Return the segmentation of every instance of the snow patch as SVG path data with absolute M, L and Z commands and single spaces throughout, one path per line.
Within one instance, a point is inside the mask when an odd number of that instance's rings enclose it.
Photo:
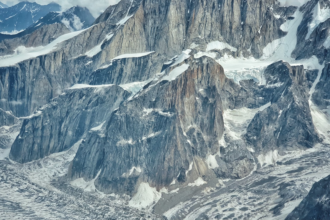
M 141 82 L 136 82 L 125 84 L 118 85 L 122 88 L 127 91 L 131 92 L 133 96 L 143 89 L 143 87 L 149 83 L 152 79 L 149 80 Z
M 219 167 L 219 166 L 216 160 L 216 155 L 209 155 L 207 159 L 206 160 L 207 166 L 208 164 L 209 169 L 214 169 Z
M 191 187 L 200 186 L 208 183 L 205 181 L 200 177 L 198 179 L 193 182 L 195 183 L 190 183 L 187 185 Z
M 279 155 L 277 150 L 273 150 L 275 151 L 270 151 L 266 154 L 264 155 L 262 154 L 258 156 L 258 160 L 261 166 L 268 165 L 274 165 L 278 160 L 280 156 Z
M 119 26 L 117 25 L 123 25 L 132 17 L 134 16 L 132 15 L 128 16 L 127 16 L 121 20 L 115 25 Z
M 224 112 L 223 117 L 224 119 L 225 131 L 227 135 L 230 135 L 233 140 L 240 140 L 242 135 L 246 133 L 246 130 L 249 124 L 256 114 L 257 112 L 262 111 L 271 106 L 271 103 L 267 103 L 267 104 L 259 108 L 253 109 L 245 108 L 231 110 L 229 109 L 225 111 Z
M 150 186 L 148 183 L 142 182 L 139 187 L 137 192 L 129 202 L 129 206 L 134 208 L 141 209 L 139 210 L 147 208 L 156 203 L 161 197 L 161 192 L 158 192 L 155 188 L 151 187 Z
M 91 129 L 93 131 L 98 131 L 102 130 L 103 125 L 107 122 L 105 121 L 98 126 Z
M 71 90 L 78 89 L 93 88 L 98 88 L 107 87 L 114 86 L 114 84 L 97 85 L 96 85 L 80 84 L 76 84 L 74 85 L 68 89 Z
M 305 4 L 311 0 L 279 0 L 277 1 L 281 4 L 279 5 L 286 7 L 291 6 L 295 6 L 299 7 Z
M 221 50 L 219 51 L 226 49 L 228 49 L 233 52 L 237 52 L 237 48 L 233 47 L 230 45 L 226 43 L 217 41 L 212 41 L 214 42 L 210 42 L 207 46 L 206 51 L 208 52 L 212 50 Z
M 319 134 L 320 134 L 326 139 L 322 141 L 324 142 L 322 143 L 330 144 L 330 115 L 325 112 L 323 112 L 316 106 L 312 103 L 310 101 L 310 105 L 313 123 L 315 126 Z
M 143 170 L 139 167 L 132 167 L 129 172 L 123 174 L 122 177 L 126 177 L 126 178 L 130 176 L 136 172 L 140 174 L 142 171 Z
M 86 181 L 82 178 L 80 178 L 70 182 L 71 185 L 75 187 L 83 189 L 86 192 L 95 192 L 97 191 L 95 185 L 95 181 L 99 176 L 101 172 L 101 170 L 100 170 L 94 179 L 90 181 Z
M 16 64 L 22 61 L 37 57 L 43 55 L 47 54 L 57 49 L 59 44 L 72 38 L 76 36 L 85 31 L 86 30 L 82 30 L 80 31 L 74 32 L 63 35 L 59 37 L 48 45 L 44 46 L 35 47 L 27 48 L 24 46 L 19 46 L 14 52 L 14 54 L 0 57 L 0 67 L 11 66 Z
M 162 80 L 166 80 L 171 81 L 175 80 L 178 76 L 185 72 L 189 67 L 189 65 L 188 64 L 184 64 L 180 66 L 175 68 L 167 75 L 162 78 Z
M 121 141 L 118 141 L 116 145 L 119 146 L 133 145 L 135 142 L 134 143 L 132 139 L 127 140 L 123 139 L 119 140 Z
M 188 49 L 184 51 L 175 59 L 175 62 L 170 66 L 172 67 L 176 66 L 176 65 L 181 63 L 190 57 L 191 50 L 189 49 Z
M 109 40 L 113 37 L 113 34 L 111 33 L 109 34 L 107 34 L 104 40 L 99 44 L 84 54 L 87 55 L 89 57 L 93 57 L 102 51 L 101 45 L 102 47 L 103 43 Z
M 112 59 L 115 60 L 116 60 L 128 58 L 135 58 L 147 56 L 155 52 L 156 51 L 153 51 L 149 52 L 137 53 L 129 54 L 125 54 L 118 56 Z

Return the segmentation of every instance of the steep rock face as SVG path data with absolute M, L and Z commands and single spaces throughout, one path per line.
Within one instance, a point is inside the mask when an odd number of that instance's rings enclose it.
M 86 76 L 86 79 L 82 78 L 80 80 L 87 83 L 92 85 L 109 84 L 116 84 L 118 85 L 133 82 L 146 81 L 153 78 L 156 73 L 160 73 L 162 69 L 163 65 L 163 59 L 161 55 L 157 54 L 149 54 L 145 56 L 138 57 L 115 59 L 109 64 L 104 66 L 97 70 Z
M 330 63 L 329 63 L 325 65 L 325 67 L 322 72 L 320 79 L 315 88 L 315 92 L 313 94 L 312 99 L 315 104 L 321 109 L 325 109 L 329 108 L 330 104 Z
M 314 184 L 310 192 L 299 205 L 299 206 L 295 208 L 291 214 L 285 220 L 309 220 L 313 219 L 322 220 L 326 220 L 330 218 L 330 176 L 329 176 Z
M 21 2 L 11 7 L 5 8 L 0 8 L 0 15 L 1 25 L 0 32 L 8 32 L 19 31 L 23 30 L 27 28 L 39 19 L 47 14 L 52 11 L 61 11 L 61 6 L 55 3 L 51 3 L 47 5 L 40 5 L 36 3 L 27 2 L 27 1 L 25 2 Z
M 115 31 L 118 25 L 109 25 L 104 22 L 93 26 L 74 38 L 61 43 L 51 53 L 27 60 L 13 66 L 0 68 L 1 86 L 1 107 L 5 110 L 11 111 L 18 116 L 25 116 L 29 115 L 40 106 L 47 104 L 49 100 L 59 95 L 65 89 L 79 81 L 80 76 L 86 78 L 87 74 L 100 67 L 105 62 L 100 62 L 100 57 L 96 56 L 88 57 L 85 53 L 93 49 L 101 50 L 101 47 L 111 30 Z M 118 22 L 122 18 L 117 18 Z M 5 65 L 3 62 L 1 66 Z
M 257 152 L 264 153 L 276 150 L 283 152 L 287 150 L 293 150 L 299 148 L 310 148 L 320 141 L 320 139 L 313 123 L 308 101 L 309 100 L 308 85 L 303 67 L 304 66 L 294 66 L 292 67 L 287 63 L 280 61 L 269 66 L 265 71 L 264 75 L 266 79 L 266 87 L 271 87 L 273 88 L 271 100 L 271 106 L 263 111 L 259 112 L 253 119 L 249 125 L 245 137 L 247 143 L 255 148 Z
M 236 56 L 243 52 L 247 55 L 250 50 L 253 56 L 260 57 L 262 54 L 262 49 L 270 42 L 285 35 L 285 34 L 279 27 L 285 20 L 290 11 L 282 12 L 275 0 L 266 2 L 258 0 L 250 1 L 240 1 L 224 0 L 219 2 L 215 1 L 180 1 L 174 0 L 154 3 L 156 2 L 144 0 L 135 14 L 127 23 L 121 31 L 113 40 L 108 47 L 117 48 L 114 50 L 104 50 L 105 55 L 113 57 L 118 49 L 126 53 L 137 51 L 155 51 L 164 53 L 170 57 L 180 53 L 184 48 L 188 48 L 193 43 L 199 42 L 204 45 L 213 41 L 221 41 L 237 48 Z M 276 19 L 273 7 L 280 11 L 285 15 L 280 19 Z M 106 19 L 111 13 L 110 7 L 107 12 L 97 21 Z M 130 11 L 126 15 L 131 15 Z M 134 36 L 134 41 L 130 39 Z M 134 5 L 138 1 L 134 1 Z
M 319 60 L 321 64 L 324 61 L 330 61 L 329 51 L 330 47 L 330 15 L 328 11 L 330 5 L 329 1 L 323 0 L 311 0 L 304 5 L 300 10 L 303 15 L 303 19 L 301 23 L 298 28 L 297 37 L 297 44 L 295 49 L 291 55 L 297 59 L 304 59 L 312 57 L 314 54 Z
M 279 28 L 286 18 L 292 11 L 279 8 L 275 0 L 265 2 L 260 0 L 238 2 L 233 0 L 228 0 L 219 2 L 213 1 L 184 1 L 174 0 L 157 3 L 146 0 L 122 0 L 117 5 L 109 7 L 96 21 L 93 26 L 77 36 L 62 43 L 51 53 L 34 58 L 29 61 L 24 61 L 14 67 L 4 67 L 0 69 L 1 78 L 6 78 L 9 71 L 22 80 L 18 83 L 26 86 L 23 90 L 29 93 L 9 97 L 8 94 L 12 93 L 17 94 L 21 91 L 12 91 L 12 84 L 3 84 L 1 90 L 2 99 L 9 101 L 0 106 L 5 109 L 13 111 L 15 115 L 22 116 L 31 114 L 38 105 L 46 104 L 50 99 L 55 97 L 64 89 L 79 81 L 84 83 L 87 74 L 109 63 L 119 55 L 137 53 L 142 53 L 154 51 L 162 56 L 156 63 L 164 62 L 174 56 L 181 54 L 183 50 L 189 48 L 192 43 L 197 42 L 203 48 L 208 43 L 219 39 L 237 48 L 235 54 L 246 53 L 251 50 L 252 54 L 257 57 L 261 54 L 263 46 L 284 34 Z M 43 88 L 45 83 L 49 86 L 42 91 L 44 96 L 40 97 L 33 87 L 39 87 Z M 280 19 L 276 19 L 273 8 L 285 15 Z M 20 107 L 12 106 L 11 101 L 23 103 Z M 27 80 L 39 77 L 44 79 L 31 82 Z M 145 69 L 154 70 L 151 63 Z M 156 73 L 146 72 L 149 76 Z M 28 64 L 28 68 L 20 68 Z M 31 69 L 37 69 L 38 75 L 35 71 Z M 88 57 L 87 52 L 92 52 Z M 134 72 L 133 68 L 128 72 Z M 38 96 L 37 106 L 35 103 Z M 257 28 L 256 22 L 260 24 Z M 238 38 L 232 36 L 243 36 Z M 88 62 L 88 66 L 84 67 Z
M 93 179 L 97 176 L 95 183 L 98 189 L 106 192 L 133 193 L 139 183 L 144 181 L 159 189 L 164 186 L 168 186 L 175 180 L 182 184 L 195 180 L 197 177 L 210 174 L 210 170 L 204 161 L 210 153 L 219 151 L 219 142 L 222 137 L 224 128 L 222 111 L 230 106 L 235 106 L 236 100 L 241 100 L 240 93 L 243 89 L 225 76 L 222 67 L 211 59 L 207 58 L 201 58 L 197 60 L 190 60 L 170 68 L 166 71 L 165 75 L 161 75 L 144 87 L 142 91 L 120 106 L 103 126 L 102 131 L 91 133 L 80 146 L 70 171 L 71 179 L 82 178 L 88 180 Z M 238 157 L 227 158 L 229 163 L 233 160 L 242 161 L 242 163 L 233 163 L 235 170 L 244 170 L 238 176 L 248 175 L 253 169 L 253 158 L 247 150 Z M 232 171 L 228 168 L 227 173 Z
M 10 158 L 21 163 L 29 162 L 33 160 L 39 159 L 54 153 L 65 151 L 82 138 L 89 130 L 102 124 L 109 116 L 114 109 L 118 107 L 120 103 L 132 94 L 117 86 L 108 85 L 110 86 L 87 87 L 85 89 L 84 86 L 66 90 L 64 94 L 55 99 L 49 104 L 38 110 L 36 114 L 24 120 L 21 131 L 19 135 L 13 144 L 11 149 Z

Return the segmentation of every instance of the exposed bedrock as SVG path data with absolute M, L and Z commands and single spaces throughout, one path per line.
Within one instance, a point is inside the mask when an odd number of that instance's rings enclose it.
M 0 74 L 1 79 L 0 94 L 3 101 L 0 106 L 5 110 L 10 110 L 17 116 L 26 116 L 31 114 L 40 106 L 44 105 L 51 99 L 58 96 L 65 89 L 80 81 L 84 81 L 93 72 L 104 66 L 110 64 L 118 55 L 150 52 L 155 51 L 159 56 L 158 60 L 152 60 L 159 65 L 176 55 L 181 54 L 182 50 L 189 48 L 191 44 L 197 42 L 204 49 L 206 44 L 213 41 L 220 41 L 225 42 L 238 49 L 233 55 L 245 54 L 250 55 L 249 51 L 256 57 L 260 57 L 263 49 L 268 43 L 285 35 L 279 27 L 295 9 L 280 8 L 275 0 L 265 2 L 261 0 L 245 1 L 224 0 L 219 2 L 215 1 L 186 1 L 172 0 L 157 2 L 146 0 L 122 0 L 117 5 L 111 6 L 95 21 L 94 25 L 77 36 L 59 44 L 53 52 L 22 62 L 11 67 L 0 67 Z M 151 76 L 156 68 L 145 66 L 145 76 Z M 134 65 L 129 71 L 126 67 L 120 67 L 129 73 L 134 72 Z M 281 18 L 277 19 L 274 13 L 281 13 Z
M 330 45 L 329 41 L 330 37 L 330 17 L 324 16 L 325 12 L 330 6 L 330 2 L 326 0 L 312 0 L 307 2 L 304 6 L 300 8 L 301 13 L 303 13 L 303 18 L 301 23 L 298 28 L 297 35 L 297 44 L 295 49 L 292 54 L 293 57 L 299 60 L 303 59 L 307 59 L 313 56 L 316 56 L 322 64 L 324 61 L 329 62 L 330 60 Z
M 294 209 L 293 212 L 289 214 L 286 220 L 309 220 L 311 219 L 326 220 L 330 218 L 330 176 L 329 176 L 314 184 L 310 192 L 299 205 L 299 206 Z
M 19 134 L 12 146 L 10 158 L 18 162 L 23 163 L 49 156 L 50 154 L 64 151 L 70 148 L 77 142 L 83 138 L 92 128 L 99 126 L 107 119 L 114 109 L 118 107 L 122 101 L 128 98 L 132 94 L 117 86 L 105 86 L 82 88 L 77 88 L 66 90 L 65 93 L 54 99 L 48 104 L 37 110 L 35 114 L 25 119 Z
M 313 93 L 312 98 L 313 102 L 321 109 L 329 109 L 330 103 L 330 63 L 326 63 L 325 67 L 322 72 L 320 79 L 315 88 L 315 92 Z
M 258 112 L 249 125 L 245 137 L 246 142 L 253 147 L 259 153 L 265 153 L 276 150 L 281 153 L 290 150 L 311 148 L 317 143 L 321 141 L 313 122 L 309 105 L 309 94 L 308 83 L 303 66 L 291 66 L 287 63 L 280 61 L 267 67 L 264 74 L 266 81 L 266 87 L 270 87 L 274 88 L 271 99 L 271 105 L 263 111 Z

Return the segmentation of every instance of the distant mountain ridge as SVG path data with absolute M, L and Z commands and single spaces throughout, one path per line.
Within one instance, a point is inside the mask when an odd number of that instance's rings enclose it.
M 95 19 L 90 12 L 86 7 L 83 7 L 75 6 L 66 11 L 62 13 L 55 12 L 51 12 L 37 22 L 28 29 L 32 29 L 43 25 L 57 23 L 62 23 L 71 31 L 75 31 L 79 30 L 84 29 L 92 25 L 95 20 Z
M 5 4 L 1 2 L 0 3 L 0 9 L 2 8 L 6 8 L 9 7 Z
M 1 24 L 0 28 L 0 32 L 7 32 L 9 33 L 24 30 L 44 16 L 53 11 L 61 11 L 61 6 L 55 3 L 51 3 L 47 5 L 40 5 L 36 3 L 26 2 L 21 2 L 13 6 L 6 8 L 0 8 L 0 20 Z
M 77 31 L 91 26 L 95 20 L 87 8 L 75 6 L 64 12 L 51 12 L 39 20 L 23 31 L 16 34 L 0 34 L 0 55 L 5 55 L 12 54 L 17 46 L 34 47 L 48 44 L 53 40 L 62 35 L 73 31 Z

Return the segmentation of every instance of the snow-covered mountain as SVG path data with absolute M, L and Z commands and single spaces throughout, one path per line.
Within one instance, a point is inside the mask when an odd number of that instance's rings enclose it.
M 36 3 L 26 2 L 21 2 L 13 6 L 5 8 L 0 8 L 0 32 L 4 33 L 16 33 L 24 30 L 42 17 L 50 12 L 55 11 L 61 11 L 61 6 L 55 3 L 51 3 L 47 5 L 40 5 Z
M 1 2 L 0 3 L 0 9 L 2 8 L 6 8 L 9 7 L 5 4 Z
M 6 218 L 48 218 L 52 216 L 59 219 L 130 219 L 135 218 L 158 219 L 305 219 L 311 218 L 327 219 L 328 190 L 320 190 L 328 186 L 330 171 L 330 101 L 330 58 L 329 54 L 330 46 L 330 2 L 326 0 L 262 0 L 240 1 L 232 0 L 186 1 L 122 0 L 117 4 L 109 7 L 90 26 L 78 31 L 76 19 L 72 16 L 52 13 L 31 26 L 38 29 L 30 37 L 53 32 L 58 27 L 65 27 L 67 31 L 54 39 L 48 38 L 49 43 L 28 47 L 25 41 L 12 47 L 12 52 L 0 56 L 0 138 L 1 194 L 0 210 L 6 213 Z M 316 212 L 310 211 L 308 203 L 317 208 Z M 8 48 L 8 44 L 3 42 L 2 48 Z
M 0 34 L 0 55 L 6 55 L 14 53 L 14 50 L 19 46 L 32 47 L 43 46 L 48 44 L 54 40 L 58 37 L 71 31 L 75 31 L 79 30 L 84 29 L 92 25 L 95 20 L 87 8 L 77 7 L 73 7 L 66 11 L 61 13 L 55 12 L 51 12 L 33 24 L 25 30 L 19 33 L 15 34 Z
M 49 24 L 58 23 L 62 23 L 71 31 L 78 31 L 86 28 L 91 26 L 95 20 L 95 19 L 91 14 L 87 8 L 80 7 L 76 6 L 77 7 L 73 7 L 66 11 L 61 13 L 53 12 L 50 13 L 45 16 L 38 21 L 29 28 L 34 29 L 41 26 Z

